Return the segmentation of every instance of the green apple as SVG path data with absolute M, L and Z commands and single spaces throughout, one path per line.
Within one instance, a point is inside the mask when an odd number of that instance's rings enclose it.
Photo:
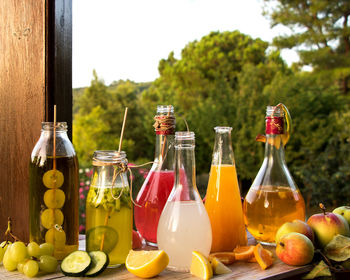
M 322 203 L 320 206 L 323 211 L 323 213 L 313 215 L 308 219 L 307 224 L 311 227 L 314 232 L 316 240 L 316 243 L 319 248 L 323 248 L 332 240 L 335 235 L 339 234 L 350 237 L 350 231 L 348 223 L 343 216 L 334 213 L 326 212 Z
M 302 234 L 294 232 L 291 232 L 281 237 L 278 243 L 276 243 L 276 254 L 280 260 L 289 265 L 304 265 L 309 263 L 312 261 L 314 254 L 314 247 L 312 243 L 309 238 Z
M 289 233 L 293 232 L 297 232 L 303 234 L 309 238 L 312 243 L 314 243 L 314 235 L 313 231 L 309 225 L 305 222 L 296 219 L 291 222 L 287 222 L 282 225 L 278 230 L 275 237 L 275 241 L 277 244 L 281 237 Z
M 348 206 L 342 206 L 340 207 L 339 207 L 333 210 L 333 213 L 338 214 L 344 217 L 347 221 L 350 226 L 350 207 Z

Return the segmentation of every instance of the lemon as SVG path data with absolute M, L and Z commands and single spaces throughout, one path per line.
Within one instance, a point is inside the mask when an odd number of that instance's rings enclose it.
M 136 251 L 130 250 L 130 251 L 126 259 L 125 265 L 128 271 L 141 278 L 150 278 L 155 276 L 165 269 L 169 262 L 168 256 L 163 250 L 141 251 Z
M 211 265 L 213 270 L 213 273 L 217 275 L 230 273 L 232 272 L 231 269 L 230 269 L 221 262 L 218 258 L 214 257 L 211 261 Z
M 197 251 L 193 251 L 192 254 L 192 260 L 191 264 L 190 273 L 195 276 L 205 280 L 209 279 L 213 276 L 213 272 L 212 267 L 210 263 L 206 257 L 199 252 Z

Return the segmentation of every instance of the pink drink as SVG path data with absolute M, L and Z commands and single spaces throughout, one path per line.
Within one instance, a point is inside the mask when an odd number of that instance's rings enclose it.
M 140 190 L 136 199 L 136 203 L 142 207 L 134 206 L 134 214 L 135 222 L 137 229 L 143 238 L 149 243 L 157 244 L 157 229 L 160 216 L 170 193 L 173 187 L 174 183 L 174 171 L 150 171 L 151 173 L 147 177 L 143 185 Z

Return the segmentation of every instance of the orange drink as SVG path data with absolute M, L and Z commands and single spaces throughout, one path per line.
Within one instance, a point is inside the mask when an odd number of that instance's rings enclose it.
M 241 199 L 237 178 L 235 165 L 224 165 L 212 165 L 211 167 L 208 185 L 205 205 L 212 227 L 212 243 L 211 252 L 227 251 L 231 251 L 238 245 L 247 245 L 247 239 L 244 222 Z

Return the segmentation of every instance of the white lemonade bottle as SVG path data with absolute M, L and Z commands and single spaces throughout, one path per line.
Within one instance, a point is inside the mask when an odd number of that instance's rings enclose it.
M 158 247 L 169 255 L 169 263 L 168 268 L 177 271 L 189 271 L 192 258 L 192 251 L 198 251 L 208 257 L 210 251 L 212 240 L 212 232 L 209 218 L 197 189 L 195 177 L 195 137 L 193 132 L 176 132 L 175 137 L 175 184 L 161 215 L 158 226 L 157 235 Z

